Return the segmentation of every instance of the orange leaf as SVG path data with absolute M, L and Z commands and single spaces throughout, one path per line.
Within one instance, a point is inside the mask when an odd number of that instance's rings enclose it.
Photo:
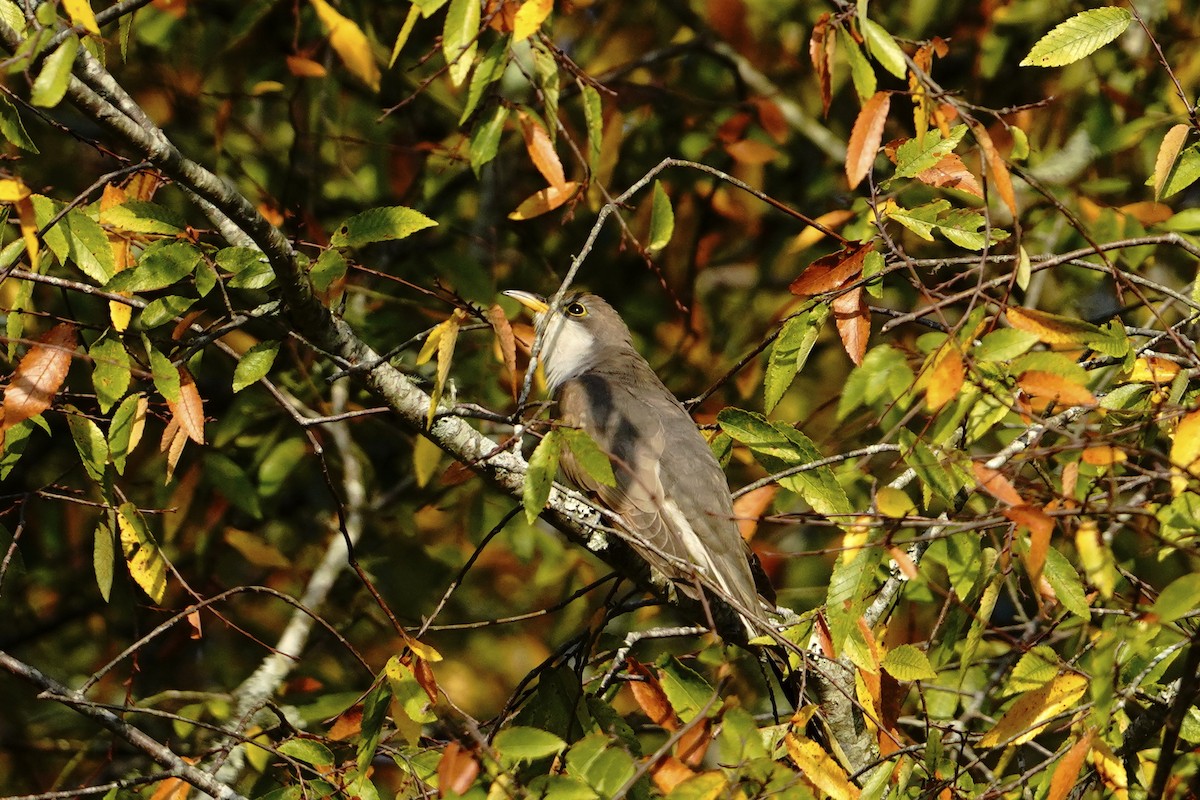
M 651 770 L 651 776 L 655 785 L 663 795 L 667 795 L 677 786 L 694 775 L 694 771 L 676 757 L 668 755 L 659 760 Z
M 1029 505 L 1017 505 L 1003 511 L 1004 516 L 1022 528 L 1029 530 L 1030 534 L 1029 554 L 1026 559 L 1026 566 L 1032 582 L 1036 583 L 1042 573 L 1054 526 L 1053 518 L 1040 509 Z
M 799 253 L 823 239 L 827 234 L 820 228 L 813 226 L 808 226 L 794 238 L 788 249 L 789 254 Z M 819 216 L 815 220 L 827 229 L 836 229 L 856 216 L 854 212 L 848 209 L 836 209 Z
M 754 536 L 761 518 L 769 508 L 778 492 L 779 486 L 773 483 L 742 495 L 734 501 L 733 512 L 742 539 L 748 541 Z
M 1041 342 L 1054 345 L 1069 345 L 1077 347 L 1085 346 L 1088 341 L 1104 333 L 1099 328 L 1082 320 L 1027 308 L 1012 307 L 1005 310 L 1005 318 L 1013 328 L 1035 334 Z
M 888 551 L 898 568 L 904 576 L 910 580 L 915 580 L 919 574 L 918 568 L 909 555 L 903 550 L 894 546 L 889 546 Z
M 789 286 L 789 291 L 794 294 L 803 297 L 819 294 L 837 289 L 861 274 L 865 258 L 874 248 L 874 242 L 866 243 L 851 243 L 839 251 L 825 256 L 812 262 Z
M 769 144 L 751 139 L 744 139 L 727 145 L 725 149 L 734 160 L 741 164 L 752 166 L 758 166 L 769 163 L 779 157 L 779 151 Z
M 564 169 L 546 129 L 536 120 L 527 113 L 522 112 L 519 116 L 520 124 L 525 144 L 534 165 L 552 188 L 562 188 L 566 183 Z
M 948 344 L 942 347 L 931 369 L 926 390 L 926 401 L 929 409 L 935 411 L 957 396 L 964 382 L 965 370 L 962 355 L 956 346 Z
M 530 219 L 558 208 L 574 197 L 581 185 L 577 182 L 570 181 L 558 187 L 551 186 L 539 191 L 522 202 L 515 211 L 509 214 L 507 218 L 518 221 Z
M 1118 207 L 1118 211 L 1135 219 L 1144 226 L 1165 222 L 1173 216 L 1174 210 L 1167 204 L 1148 201 L 1140 201 Z
M 1055 401 L 1058 405 L 1073 406 L 1095 405 L 1097 401 L 1094 395 L 1085 387 L 1078 383 L 1049 372 L 1031 370 L 1022 374 L 1016 383 L 1031 397 Z
M 982 191 L 975 177 L 967 168 L 959 156 L 952 153 L 944 156 L 932 167 L 916 175 L 917 180 L 935 187 L 956 189 L 982 198 Z
M 1125 378 L 1126 382 L 1146 382 L 1161 385 L 1170 383 L 1180 371 L 1180 366 L 1176 363 L 1157 356 L 1143 356 L 1136 360 L 1128 378 Z
M 23 357 L 11 377 L 4 394 L 2 432 L 27 419 L 37 416 L 50 407 L 54 397 L 67 375 L 77 340 L 74 326 L 68 323 L 60 323 L 47 332 Z
M 436 704 L 438 700 L 439 689 L 430 663 L 425 659 L 413 656 L 411 668 L 414 676 L 419 685 L 425 690 L 431 704 Z
M 328 738 L 335 741 L 345 740 L 360 733 L 364 709 L 362 705 L 358 704 L 341 713 L 335 720 L 328 733 Z
M 508 33 L 513 31 L 519 4 L 519 0 L 487 0 L 483 13 L 484 18 L 489 20 L 489 26 L 502 33 Z
M 756 109 L 760 125 L 776 142 L 782 144 L 789 137 L 790 127 L 782 110 L 778 104 L 768 98 L 756 97 L 749 101 Z
M 676 747 L 676 752 L 685 763 L 696 768 L 700 767 L 712 739 L 712 719 L 708 717 L 697 717 L 680 738 Z
M 848 778 L 844 770 L 832 756 L 827 753 L 815 742 L 805 737 L 789 733 L 785 738 L 785 745 L 789 756 L 802 772 L 805 779 L 813 784 L 824 796 L 834 800 L 856 800 L 862 792 Z
M 982 125 L 976 124 L 972 129 L 987 163 L 993 184 L 997 192 L 1014 217 L 1018 217 L 1018 212 L 1015 195 L 1010 174 L 1004 160 L 997 150 L 991 138 Z
M 831 102 L 832 94 L 831 84 L 832 74 L 832 63 L 834 58 L 836 37 L 830 34 L 830 14 L 826 11 L 819 18 L 813 29 L 809 45 L 809 54 L 817 77 L 823 109 L 823 115 L 827 116 Z
M 150 800 L 186 800 L 192 786 L 179 778 L 168 778 L 160 783 L 153 794 Z
M 880 146 L 883 131 L 890 105 L 890 92 L 878 92 L 866 101 L 856 118 L 849 140 L 845 164 L 845 169 L 850 189 L 855 188 L 870 172 Z
M 1180 123 L 1169 129 L 1161 142 L 1155 161 L 1154 177 L 1155 199 L 1160 196 L 1190 129 L 1188 124 Z
M 861 365 L 866 351 L 870 332 L 870 312 L 864 297 L 863 288 L 860 286 L 837 297 L 831 302 L 831 306 L 836 325 L 844 347 L 855 365 Z
M 516 345 L 513 330 L 501 307 L 494 303 L 487 311 L 486 315 L 489 323 L 492 327 L 496 337 L 496 342 L 502 360 L 509 374 L 514 399 L 516 399 Z
M 1012 506 L 1021 506 L 1026 504 L 1010 481 L 1000 472 L 990 468 L 979 462 L 974 462 L 972 466 L 976 479 L 984 490 L 998 500 Z
M 437 769 L 439 793 L 442 797 L 449 792 L 464 794 L 473 784 L 480 771 L 480 765 L 472 753 L 453 740 L 445 748 Z
M 1087 447 L 1082 452 L 1081 456 L 1084 463 L 1095 466 L 1107 466 L 1116 463 L 1121 463 L 1127 460 L 1127 454 L 1122 449 L 1107 445 Z
M 634 659 L 628 658 L 627 665 L 629 672 L 640 679 L 629 683 L 633 696 L 643 711 L 652 722 L 670 731 L 676 730 L 679 725 L 679 720 L 669 700 L 656 675 L 647 667 Z
M 297 77 L 320 78 L 327 76 L 327 71 L 323 65 L 311 59 L 298 56 L 288 56 L 286 59 L 287 66 L 291 74 Z
M 177 420 L 181 431 L 198 444 L 204 445 L 204 419 L 202 401 L 195 384 L 194 380 L 188 371 L 182 366 L 178 368 L 180 379 L 180 394 L 178 402 L 174 403 L 167 399 L 168 406 L 172 413 L 173 419 Z

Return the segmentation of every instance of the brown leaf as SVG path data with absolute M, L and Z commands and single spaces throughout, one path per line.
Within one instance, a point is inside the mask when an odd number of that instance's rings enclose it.
M 770 135 L 773 140 L 780 144 L 786 141 L 790 132 L 790 127 L 779 105 L 768 98 L 762 97 L 751 98 L 750 102 L 756 109 L 760 126 Z
M 815 70 L 819 86 L 824 117 L 828 115 L 832 96 L 831 81 L 836 38 L 830 29 L 830 14 L 826 11 L 819 18 L 813 29 L 809 45 L 810 58 Z
M 676 752 L 681 759 L 691 767 L 698 768 L 702 765 L 707 750 L 712 740 L 712 719 L 708 717 L 699 717 L 690 726 L 680 738 L 676 747 Z
M 1083 347 L 1101 331 L 1095 326 L 1082 320 L 1027 308 L 1012 307 L 1005 310 L 1005 318 L 1012 327 L 1034 334 L 1042 342 L 1053 345 L 1069 345 L 1075 347 Z
M 836 326 L 844 346 L 854 365 L 861 365 L 866 351 L 870 332 L 870 312 L 864 296 L 863 288 L 860 286 L 837 297 L 831 302 L 831 306 Z
M 493 304 L 487 311 L 486 315 L 489 323 L 492 327 L 496 337 L 496 344 L 503 362 L 509 374 L 514 401 L 517 396 L 516 349 L 515 336 L 511 325 L 504 313 L 503 309 L 497 304 Z
M 445 748 L 437 769 L 439 797 L 444 797 L 450 792 L 463 795 L 473 784 L 480 771 L 480 766 L 474 755 L 456 742 L 452 741 Z
M 1049 372 L 1031 370 L 1021 374 L 1017 382 L 1019 387 L 1032 397 L 1052 401 L 1063 406 L 1078 406 L 1095 405 L 1097 401 L 1095 397 L 1087 388 L 1076 382 Z
M 656 786 L 663 795 L 667 795 L 677 786 L 694 775 L 694 771 L 676 757 L 668 755 L 659 760 L 651 770 L 651 776 Z
M 1090 730 L 1077 740 L 1063 757 L 1054 767 L 1046 800 L 1064 800 L 1076 786 L 1081 767 L 1090 749 L 1095 730 Z
M 428 660 L 413 655 L 411 667 L 413 674 L 419 685 L 424 689 L 432 704 L 437 703 L 439 690 L 431 665 Z
M 874 242 L 851 243 L 838 252 L 825 256 L 812 262 L 789 286 L 789 291 L 798 296 L 807 297 L 838 289 L 861 274 L 865 258 L 874 248 Z
M 188 437 L 200 445 L 204 445 L 204 418 L 202 401 L 192 377 L 184 367 L 180 366 L 178 370 L 180 378 L 180 394 L 178 402 L 174 403 L 167 399 L 167 403 L 174 419 L 178 420 L 180 428 Z
M 629 682 L 630 689 L 639 706 L 651 721 L 669 731 L 675 731 L 679 725 L 679 720 L 666 694 L 657 677 L 649 668 L 632 658 L 628 658 L 627 663 L 628 672 L 641 679 Z
M 1023 506 L 1025 502 L 1008 479 L 1004 474 L 979 462 L 974 462 L 972 466 L 976 478 L 984 490 L 998 500 L 1012 506 Z
M 1026 568 L 1032 582 L 1036 583 L 1041 576 L 1054 527 L 1054 519 L 1037 507 L 1029 505 L 1019 505 L 1003 510 L 1004 516 L 1021 528 L 1027 529 L 1030 533 L 1030 542 L 1029 551 L 1026 557 Z
M 972 129 L 987 163 L 992 182 L 997 192 L 1014 217 L 1018 217 L 1018 209 L 1010 174 L 1002 156 L 998 152 L 990 136 L 982 125 L 976 124 Z
M 931 369 L 926 392 L 926 402 L 930 410 L 937 410 L 958 395 L 964 381 L 965 371 L 962 355 L 954 344 L 948 344 L 942 347 Z
M 955 189 L 969 193 L 982 198 L 982 191 L 975 177 L 967 168 L 959 156 L 952 153 L 943 157 L 932 167 L 916 175 L 917 180 L 935 187 Z
M 741 537 L 746 541 L 752 539 L 757 529 L 761 517 L 766 513 L 778 492 L 779 485 L 772 483 L 740 496 L 734 501 L 733 512 Z
M 744 139 L 725 146 L 726 152 L 740 164 L 751 166 L 759 166 L 769 163 L 779 157 L 780 152 L 769 144 L 751 139 Z
M 2 432 L 27 419 L 37 416 L 50 407 L 54 397 L 68 374 L 73 352 L 78 344 L 74 326 L 68 323 L 59 323 L 40 338 L 38 344 L 33 345 L 19 362 L 4 393 Z
M 580 187 L 579 182 L 570 181 L 560 186 L 550 186 L 535 193 L 520 204 L 517 209 L 509 214 L 507 218 L 518 221 L 530 219 L 558 208 L 574 197 Z
M 1190 129 L 1189 124 L 1181 123 L 1169 129 L 1162 140 L 1156 158 L 1154 172 L 1154 186 L 1156 199 L 1160 196 Z
M 566 181 L 563 166 L 545 128 L 529 114 L 523 112 L 519 115 L 520 125 L 527 150 L 533 163 L 552 188 L 564 188 Z
M 856 119 L 849 139 L 845 164 L 845 169 L 850 189 L 855 188 L 869 173 L 879 149 L 886 119 L 890 106 L 890 92 L 877 92 L 865 102 Z
M 364 709 L 362 705 L 358 704 L 346 710 L 337 717 L 328 733 L 328 738 L 334 741 L 339 741 L 347 739 L 360 733 Z

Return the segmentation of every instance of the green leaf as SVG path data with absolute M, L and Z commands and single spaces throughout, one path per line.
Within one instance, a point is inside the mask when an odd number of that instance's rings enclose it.
M 57 106 L 65 96 L 71 75 L 71 71 L 79 48 L 79 38 L 74 34 L 70 34 L 46 60 L 32 87 L 30 101 L 33 105 L 47 108 Z
M 579 79 L 580 90 L 584 106 L 584 111 L 588 137 L 588 155 L 587 159 L 589 172 L 594 175 L 598 169 L 602 150 L 603 130 L 603 108 L 601 96 L 591 83 Z
M 660 669 L 659 676 L 662 687 L 672 707 L 683 722 L 688 723 L 701 713 L 706 705 L 713 699 L 714 690 L 698 673 L 686 666 L 673 656 L 669 656 L 658 664 Z
M 148 330 L 174 320 L 182 315 L 197 302 L 197 298 L 175 295 L 170 295 L 152 300 L 141 312 L 139 320 L 142 329 Z
M 172 362 L 158 350 L 150 348 L 150 358 L 153 381 L 158 392 L 170 403 L 178 403 L 180 398 L 181 390 L 180 378 L 178 370 Z
M 898 207 L 888 212 L 887 218 L 894 220 L 921 238 L 927 241 L 933 241 L 932 231 L 937 225 L 938 216 L 950 208 L 949 201 L 939 199 L 925 205 L 911 209 Z
M 469 147 L 470 162 L 474 173 L 478 177 L 483 166 L 495 158 L 508 114 L 510 110 L 505 106 L 497 106 L 485 120 L 476 126 L 472 132 Z
M 324 744 L 308 739 L 301 739 L 295 738 L 282 743 L 278 748 L 279 753 L 305 763 L 315 766 L 330 766 L 334 764 L 334 757 L 332 753 Z
M 828 304 L 821 304 L 786 320 L 771 350 L 764 382 L 765 398 L 764 406 L 767 414 L 773 410 L 805 364 L 810 353 L 830 312 Z
M 908 70 L 904 52 L 889 33 L 878 24 L 863 15 L 858 19 L 861 32 L 864 36 L 868 50 L 873 58 L 891 74 L 898 78 L 904 79 Z
M 472 76 L 464 109 L 459 120 L 459 125 L 463 125 L 475 110 L 488 87 L 500 79 L 504 74 L 509 62 L 508 38 L 502 38 L 493 44 L 476 68 Z
M 93 363 L 92 379 L 101 411 L 105 413 L 123 397 L 128 389 L 131 381 L 131 369 L 129 356 L 121 341 L 106 335 L 95 342 L 88 351 Z
M 977 251 L 982 249 L 990 242 L 981 229 L 986 221 L 983 215 L 963 209 L 952 209 L 936 222 L 938 229 L 947 239 L 963 248 Z M 993 227 L 989 231 L 991 244 L 1008 237 L 1007 232 Z
M 726 408 L 718 414 L 718 421 L 722 430 L 735 440 L 751 448 L 757 459 L 769 472 L 774 473 L 820 460 L 822 456 L 813 443 L 802 433 L 783 423 L 770 423 L 763 416 L 735 408 Z M 828 467 L 819 467 L 781 478 L 779 484 L 790 491 L 796 492 L 819 513 L 830 515 L 846 515 L 853 511 L 846 494 Z
M 1052 648 L 1046 645 L 1038 645 L 1020 658 L 1004 687 L 1004 695 L 1010 695 L 1035 690 L 1054 678 L 1060 671 L 1060 661 Z
M 264 341 L 256 344 L 246 351 L 239 360 L 234 372 L 232 388 L 235 393 L 255 383 L 268 374 L 277 355 L 280 345 L 279 341 Z
M 270 497 L 277 493 L 285 484 L 287 479 L 308 453 L 308 447 L 305 440 L 300 438 L 288 438 L 275 445 L 259 465 L 257 475 L 261 494 L 265 497 Z
M 566 757 L 567 774 L 585 782 L 601 797 L 612 797 L 635 774 L 636 768 L 632 757 L 625 750 L 609 746 L 609 735 L 605 733 L 595 733 L 581 739 L 573 744 Z
M 901 144 L 896 153 L 896 172 L 892 179 L 913 177 L 935 165 L 939 160 L 953 151 L 967 131 L 967 125 L 958 125 L 951 129 L 949 138 L 943 138 L 938 130 L 929 130 L 923 140 L 910 139 Z
M 932 667 L 925 652 L 910 644 L 901 644 L 888 651 L 882 662 L 882 668 L 898 680 L 905 681 L 930 680 L 937 677 L 937 673 Z
M 877 85 L 876 77 L 873 69 L 855 40 L 844 27 L 837 27 L 839 49 L 845 53 L 850 69 L 852 81 L 860 101 L 864 102 L 870 98 L 876 93 Z
M 500 757 L 503 764 L 510 768 L 516 764 L 557 754 L 566 748 L 566 742 L 554 734 L 535 728 L 523 726 L 513 726 L 500 731 L 494 738 L 493 745 Z
M 130 200 L 120 205 L 104 210 L 100 216 L 100 223 L 134 233 L 161 234 L 170 235 L 180 233 L 186 228 L 186 221 L 176 213 L 160 205 L 151 202 Z
M 21 422 L 5 431 L 3 450 L 0 454 L 0 480 L 6 479 L 19 461 L 25 450 L 35 422 L 31 419 Z
M 85 470 L 90 478 L 99 483 L 103 481 L 109 454 L 107 442 L 103 433 L 94 422 L 76 413 L 67 413 L 67 420 L 71 433 Z
M 1043 573 L 1061 604 L 1069 611 L 1085 620 L 1090 620 L 1090 610 L 1079 575 L 1068 559 L 1057 550 L 1050 548 L 1047 552 Z
M 556 432 L 566 444 L 574 457 L 576 464 L 581 467 L 589 477 L 601 484 L 609 486 L 616 486 L 616 481 L 609 456 L 596 443 L 591 436 L 581 429 L 559 428 Z
M 1183 150 L 1172 166 L 1163 185 L 1162 193 L 1160 199 L 1165 199 L 1192 185 L 1200 176 L 1200 142 Z M 1153 185 L 1154 175 L 1146 183 Z M 1183 216 L 1187 211 L 1176 215 L 1172 219 Z
M 952 505 L 959 487 L 949 471 L 943 467 L 938 456 L 913 433 L 902 427 L 898 436 L 903 459 L 908 466 L 914 470 L 924 489 L 930 490 L 941 498 L 947 505 Z
M 435 221 L 413 209 L 400 206 L 374 208 L 356 215 L 344 221 L 331 238 L 331 244 L 335 247 L 356 247 L 375 242 L 403 239 L 418 231 L 437 225 Z
M 561 441 L 560 430 L 551 430 L 542 440 L 530 456 L 523 493 L 523 504 L 527 520 L 531 524 L 536 520 L 547 503 L 554 480 L 557 474 L 561 449 Z
M 1133 17 L 1128 10 L 1118 7 L 1103 7 L 1082 12 L 1059 24 L 1036 43 L 1025 58 L 1020 62 L 1020 66 L 1054 67 L 1067 65 L 1084 58 L 1115 39 L 1126 30 Z
M 477 47 L 481 17 L 481 5 L 479 0 L 450 0 L 450 6 L 447 12 L 443 30 L 442 47 L 448 67 L 448 74 L 453 85 L 457 87 L 463 83 L 472 67 Z
M 114 574 L 115 558 L 115 540 L 113 531 L 102 521 L 97 527 L 94 533 L 93 560 L 93 568 L 99 590 L 103 600 L 107 603 L 109 601 Z
M 61 264 L 73 263 L 82 272 L 98 284 L 105 285 L 115 272 L 115 261 L 107 235 L 101 226 L 93 219 L 77 209 L 72 209 L 57 221 L 53 227 L 47 229 L 44 240 Z M 46 197 L 34 194 L 31 198 L 38 224 L 44 227 L 61 212 L 64 205 Z
M 210 450 L 204 454 L 204 479 L 241 511 L 257 519 L 262 517 L 257 488 L 243 469 L 233 460 L 221 453 Z
M 319 292 L 327 292 L 333 283 L 343 278 L 347 272 L 347 263 L 345 258 L 339 250 L 331 248 L 323 251 L 309 271 L 309 276 L 314 288 Z
M 675 220 L 670 199 L 660 181 L 656 180 L 654 186 L 650 223 L 649 242 L 647 248 L 648 252 L 655 253 L 666 247 L 673 235 Z
M 124 474 L 126 460 L 131 448 L 134 430 L 144 423 L 145 409 L 142 405 L 142 395 L 132 394 L 124 399 L 113 414 L 108 433 L 108 446 L 111 460 L 118 474 Z
M 1200 574 L 1192 573 L 1176 579 L 1165 587 L 1149 611 L 1157 616 L 1159 622 L 1164 624 L 1172 622 L 1200 608 Z
M 202 254 L 194 245 L 184 242 L 171 242 L 160 246 L 151 246 L 144 251 L 135 269 L 118 272 L 108 282 L 105 289 L 112 291 L 142 292 L 159 290 L 172 285 L 192 274 Z
M 357 750 L 357 765 L 360 773 L 365 773 L 373 758 L 382 735 L 382 730 L 386 715 L 392 696 L 390 681 L 380 681 L 367 695 L 363 703 L 363 715 L 361 721 L 361 738 Z
M 0 97 L 0 133 L 7 141 L 20 148 L 35 154 L 40 152 L 33 141 L 28 135 L 17 110 L 6 97 Z
M 974 348 L 972 354 L 977 361 L 990 362 L 1006 362 L 1029 351 L 1038 341 L 1037 337 L 1029 332 L 1012 328 L 1001 328 L 986 334 L 980 341 L 979 345 Z

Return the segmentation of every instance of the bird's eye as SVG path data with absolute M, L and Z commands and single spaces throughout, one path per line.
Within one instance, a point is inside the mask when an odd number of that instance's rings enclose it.
M 587 310 L 581 303 L 573 302 L 566 307 L 566 311 L 570 316 L 579 317 L 585 316 L 587 314 Z

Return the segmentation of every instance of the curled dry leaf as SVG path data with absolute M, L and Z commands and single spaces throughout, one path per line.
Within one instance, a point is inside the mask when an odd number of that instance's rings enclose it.
M 877 92 L 865 102 L 855 121 L 848 144 L 845 165 L 845 169 L 850 189 L 855 188 L 869 173 L 879 149 L 885 122 L 890 106 L 890 92 Z
M 1188 135 L 1190 128 L 1189 124 L 1181 123 L 1169 128 L 1161 143 L 1156 158 L 1153 179 L 1156 199 L 1160 198 L 1168 178 Z
M 179 366 L 180 386 L 180 394 L 178 402 L 174 403 L 167 399 L 168 406 L 172 413 L 173 418 L 178 420 L 181 431 L 198 444 L 204 445 L 204 418 L 202 401 L 193 378 L 185 368 Z
M 823 110 L 823 115 L 827 116 L 831 102 L 832 94 L 832 70 L 836 38 L 830 28 L 830 15 L 827 11 L 821 15 L 814 26 L 809 45 L 809 53 L 818 80 Z
M 866 256 L 874 249 L 874 242 L 852 243 L 837 252 L 813 261 L 789 286 L 789 291 L 797 296 L 806 297 L 836 290 L 856 278 L 861 274 Z
M 675 731 L 679 726 L 679 720 L 657 676 L 647 667 L 634 659 L 630 658 L 627 661 L 627 668 L 630 673 L 640 679 L 629 683 L 631 691 L 639 706 L 651 721 L 669 731 Z
M 854 365 L 861 365 L 866 351 L 870 333 L 870 311 L 865 299 L 863 288 L 859 286 L 839 296 L 832 301 L 831 306 L 836 326 L 845 349 Z
M 984 156 L 994 186 L 1001 199 L 1009 209 L 1014 218 L 1018 216 L 1018 210 L 1011 176 L 1003 157 L 999 153 L 986 129 L 981 124 L 976 124 L 971 127 L 974 134 Z
M 519 116 L 520 125 L 527 150 L 533 163 L 552 188 L 563 188 L 566 182 L 563 166 L 546 130 L 538 120 L 523 111 Z
M 516 345 L 514 332 L 502 308 L 494 303 L 486 312 L 487 318 L 494 331 L 500 356 L 509 374 L 514 399 L 516 399 L 517 388 L 516 359 Z
M 580 188 L 580 183 L 573 181 L 569 181 L 560 186 L 551 186 L 539 191 L 521 203 L 516 210 L 508 215 L 510 219 L 518 221 L 530 219 L 558 208 L 573 198 Z
M 917 180 L 931 186 L 941 188 L 956 189 L 982 198 L 982 190 L 976 178 L 967 168 L 959 156 L 952 153 L 943 157 L 932 167 L 916 175 Z
M 74 326 L 68 323 L 60 323 L 47 332 L 24 356 L 13 373 L 4 393 L 2 432 L 27 419 L 37 416 L 50 407 L 55 395 L 67 376 L 73 353 L 78 344 Z

